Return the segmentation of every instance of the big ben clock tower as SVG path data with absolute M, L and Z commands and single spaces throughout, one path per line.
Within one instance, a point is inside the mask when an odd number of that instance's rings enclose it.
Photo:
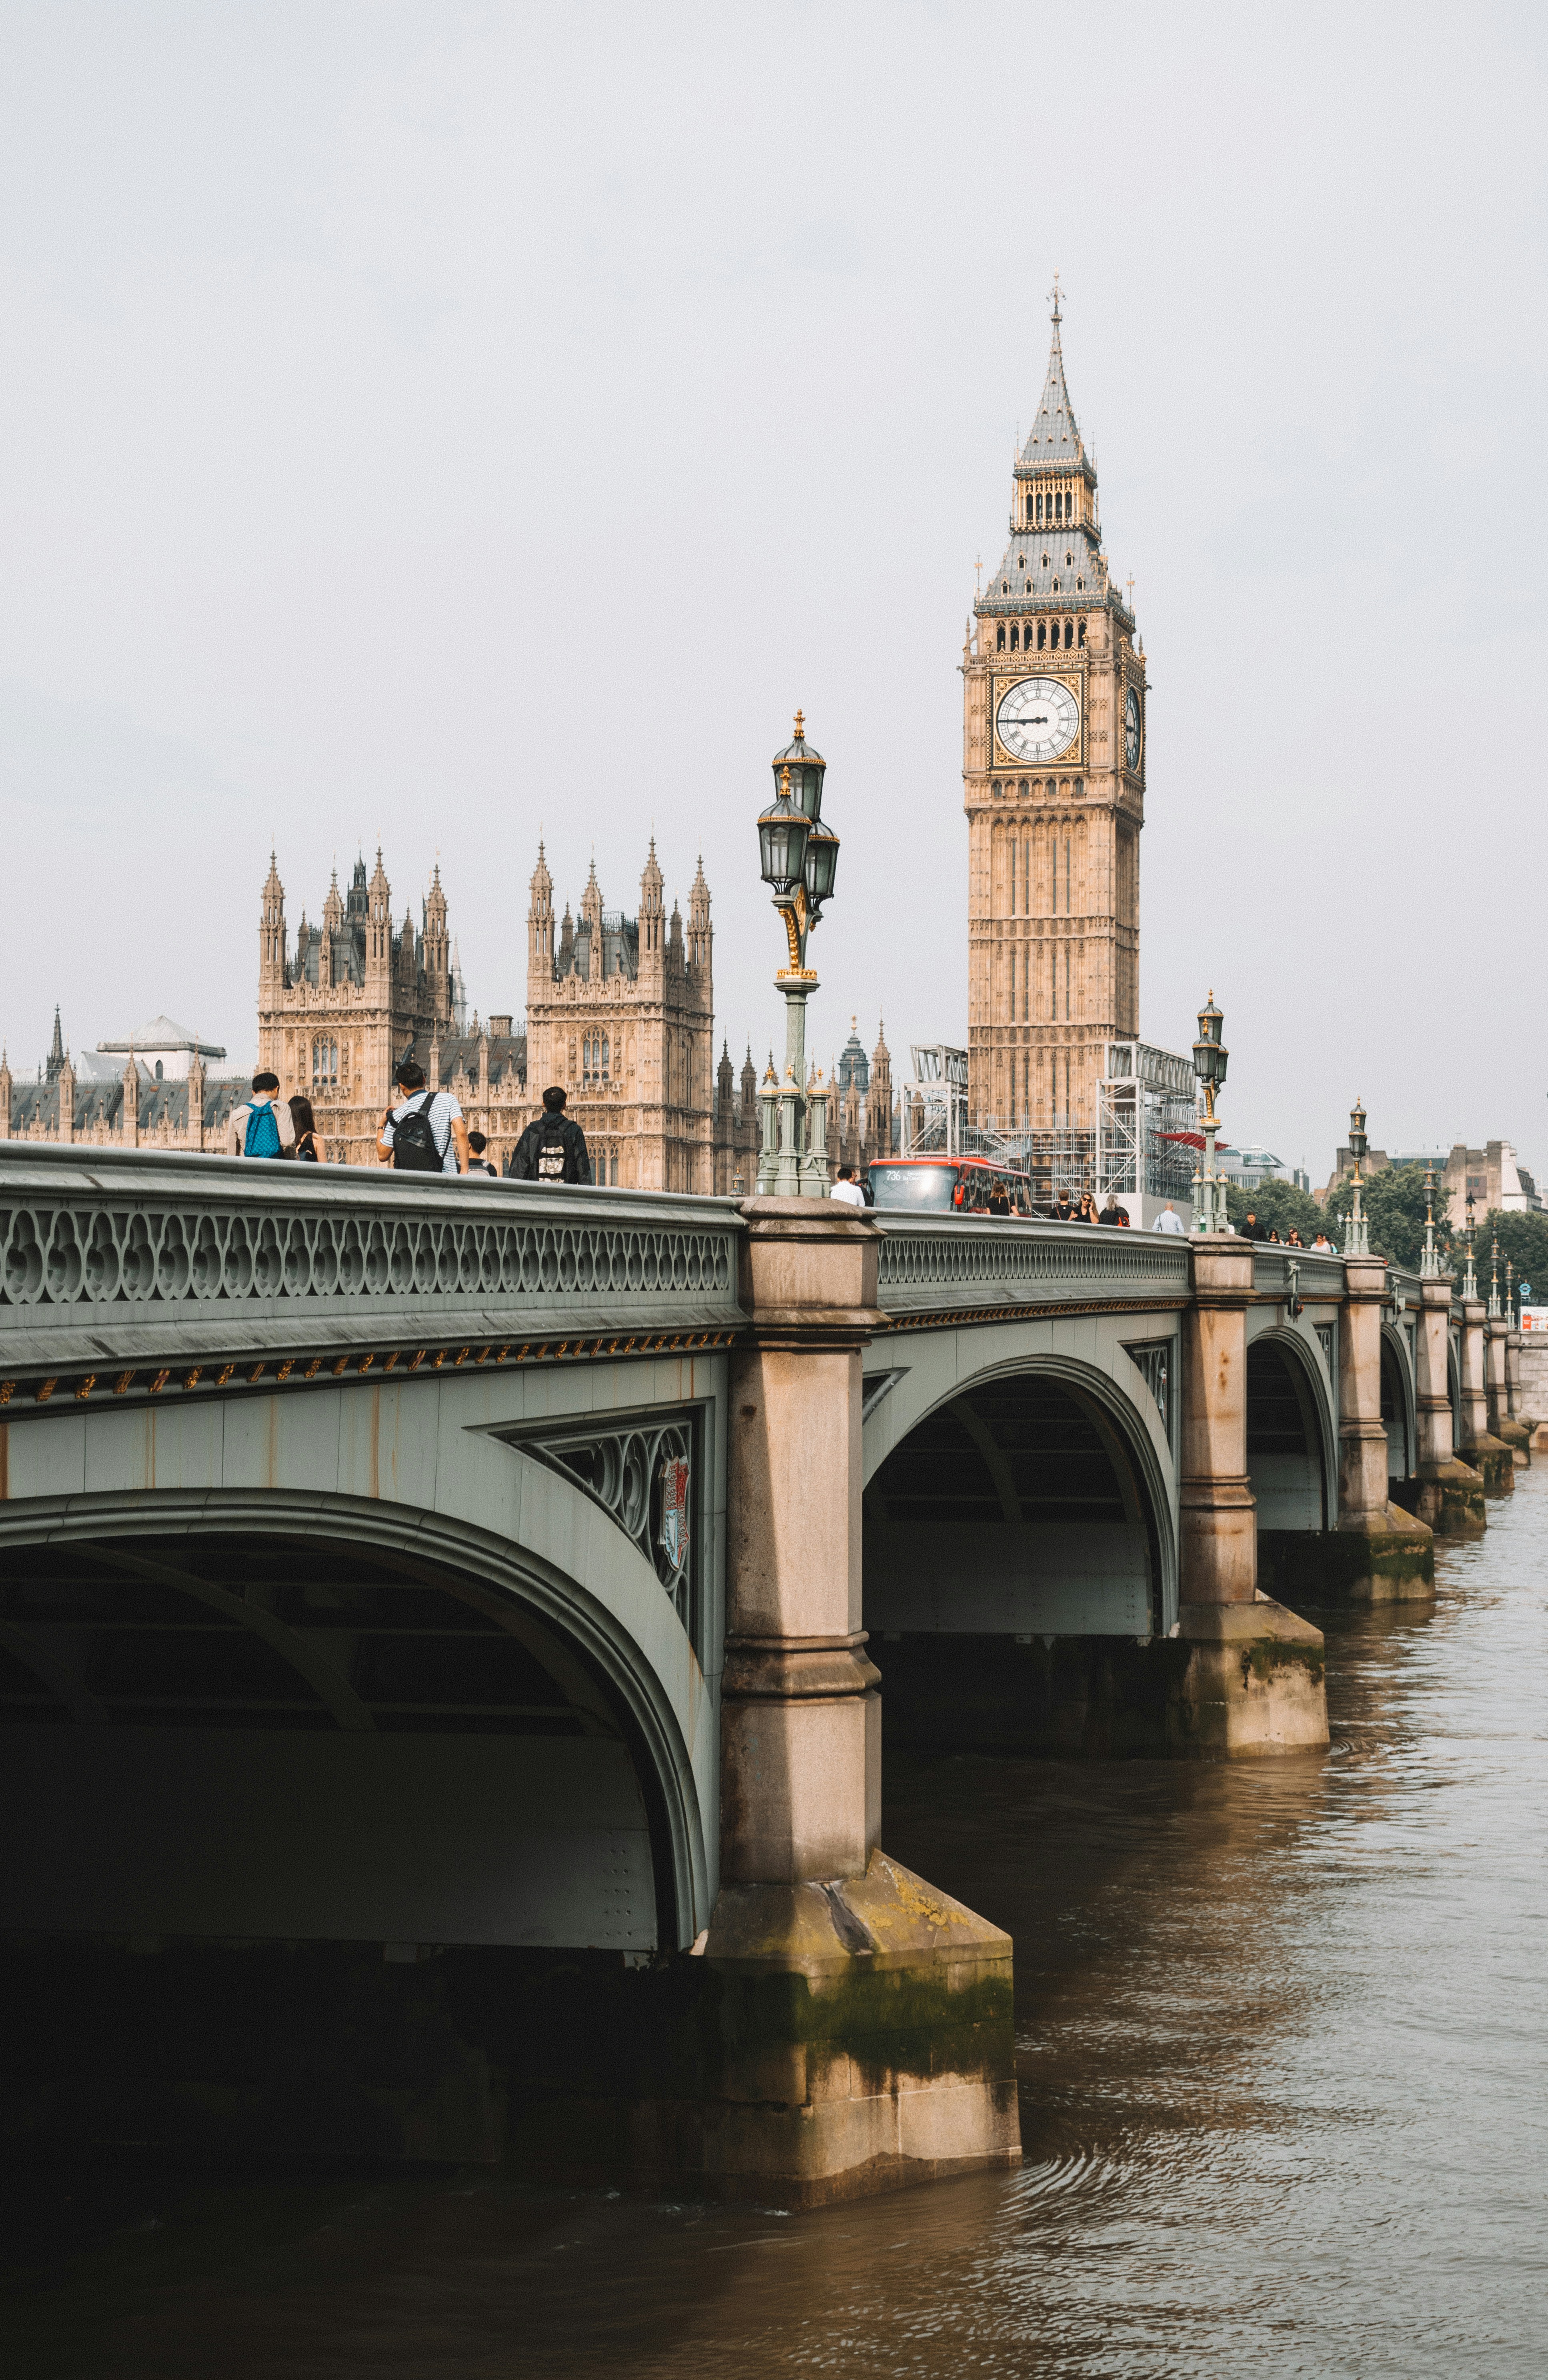
M 1098 520 L 1096 471 L 1084 448 L 1067 389 L 1055 279 L 1051 357 L 1039 409 L 1014 468 L 1009 540 L 1002 564 L 974 602 L 975 625 L 964 660 L 964 796 L 969 829 L 969 1091 L 972 1122 L 1007 1131 L 1055 1127 L 1093 1131 L 1103 1043 L 1138 1037 L 1139 839 L 1143 815 L 1146 679 L 1132 612 L 1110 582 Z

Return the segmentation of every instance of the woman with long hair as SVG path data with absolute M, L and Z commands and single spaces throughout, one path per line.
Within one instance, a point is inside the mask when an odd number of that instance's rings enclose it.
M 311 1102 L 303 1094 L 290 1096 L 287 1103 L 292 1116 L 295 1143 L 293 1154 L 296 1160 L 318 1163 L 324 1161 L 323 1141 L 316 1130 Z

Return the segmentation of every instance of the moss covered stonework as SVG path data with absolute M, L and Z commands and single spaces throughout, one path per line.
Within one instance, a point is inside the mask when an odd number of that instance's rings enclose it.
M 574 2075 L 551 2092 L 527 2094 L 513 2130 L 517 2155 L 531 2169 L 586 2178 L 610 2172 L 654 2186 L 805 2207 L 1018 2159 L 1010 1937 L 876 1851 L 862 1878 L 722 1888 L 702 1949 L 640 1976 L 639 2054 L 628 2071 L 615 2067 L 608 2091 L 589 2095 Z
M 1390 1503 L 1382 1513 L 1348 1517 L 1334 1532 L 1260 1532 L 1259 1573 L 1264 1591 L 1298 1602 L 1314 1604 L 1431 1599 L 1433 1596 L 1433 1530 L 1398 1505 Z

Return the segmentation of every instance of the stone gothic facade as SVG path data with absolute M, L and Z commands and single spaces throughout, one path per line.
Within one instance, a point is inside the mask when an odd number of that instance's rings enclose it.
M 524 1049 L 508 1015 L 490 1017 L 487 1028 L 457 1031 L 446 902 L 436 868 L 416 928 L 410 907 L 395 928 L 389 882 L 379 852 L 369 881 L 363 859 L 357 862 L 347 894 L 340 893 L 335 875 L 316 924 L 302 916 L 289 951 L 284 894 L 274 858 L 262 893 L 260 935 L 258 1063 L 279 1075 L 282 1098 L 299 1091 L 309 1097 L 331 1161 L 375 1164 L 381 1116 L 395 1098 L 395 1067 L 411 1049 L 433 1086 L 456 1088 L 472 1128 L 483 1129 L 500 1163 L 530 1114 L 526 1100 Z
M 677 904 L 666 917 L 664 880 L 652 839 L 635 917 L 604 909 L 593 863 L 577 916 L 555 918 L 554 887 L 542 844 L 530 886 L 527 1044 L 534 1109 L 545 1085 L 561 1083 L 568 1093 L 568 1111 L 586 1132 L 596 1180 L 624 1186 L 706 1193 L 730 1190 L 738 1172 L 750 1185 L 756 1168 L 756 1110 L 748 1062 L 737 1099 L 727 1051 L 714 1068 L 712 903 L 701 863 L 690 889 L 686 929 Z
M 1143 819 L 1146 674 L 1133 613 L 1111 581 L 1099 528 L 1096 473 L 1076 422 L 1066 382 L 1056 293 L 1052 349 L 1040 407 L 1014 468 L 1009 539 L 1002 565 L 977 599 L 964 658 L 964 795 L 969 828 L 969 1106 L 972 1122 L 1007 1131 L 1055 1127 L 1092 1131 L 1105 1042 L 1138 1037 L 1139 843 Z
M 874 1050 L 868 1060 L 858 1034 L 858 1020 L 852 1016 L 850 1038 L 831 1070 L 828 1139 L 834 1167 L 851 1165 L 859 1172 L 869 1162 L 895 1154 L 897 1136 L 889 1055 L 883 1026 Z

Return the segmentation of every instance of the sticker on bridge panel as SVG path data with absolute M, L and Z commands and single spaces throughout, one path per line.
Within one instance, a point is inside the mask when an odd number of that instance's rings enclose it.
M 665 1459 L 661 1469 L 662 1501 L 660 1543 L 674 1570 L 680 1570 L 686 1562 L 689 1542 L 689 1465 L 687 1460 L 675 1456 Z

